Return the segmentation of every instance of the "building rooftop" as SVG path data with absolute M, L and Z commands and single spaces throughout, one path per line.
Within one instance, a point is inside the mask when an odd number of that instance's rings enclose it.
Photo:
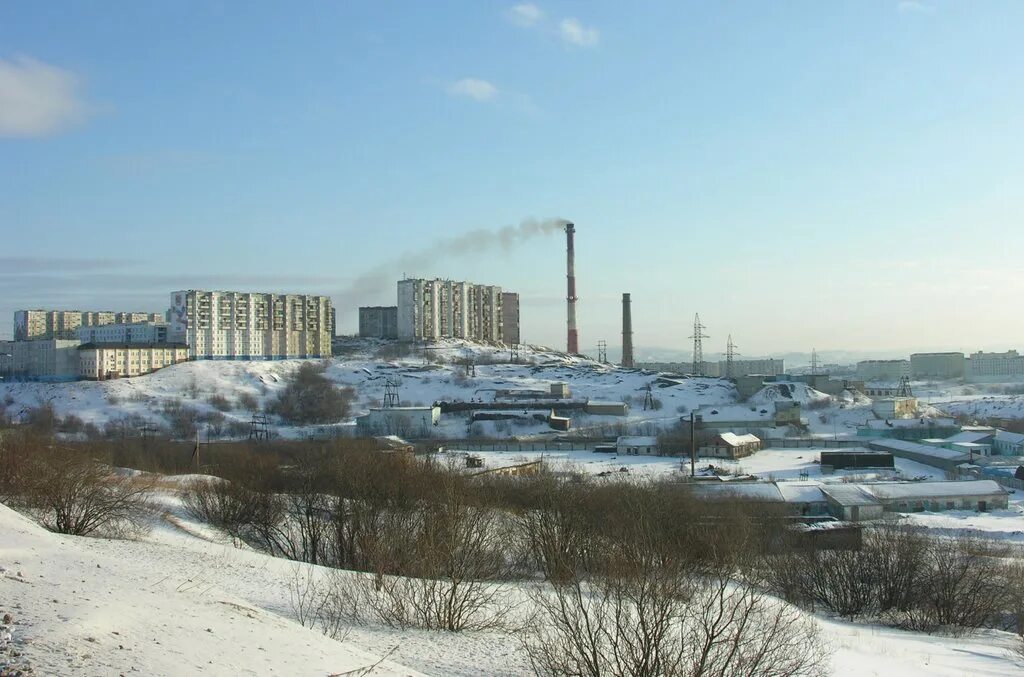
M 842 506 L 871 506 L 878 505 L 878 501 L 871 495 L 867 493 L 858 485 L 842 484 L 820 485 L 821 492 L 827 497 Z
M 904 440 L 890 439 L 874 439 L 868 443 L 871 448 L 886 451 L 900 451 L 949 460 L 967 460 L 967 455 L 958 451 L 916 443 Z
M 658 443 L 658 438 L 653 436 L 619 436 L 616 441 L 616 445 L 639 446 L 656 446 Z
M 733 446 L 738 446 L 760 442 L 759 438 L 752 434 L 746 434 L 740 435 L 730 432 L 725 432 L 718 435 L 724 443 Z
M 867 428 L 875 430 L 883 430 L 889 428 L 920 428 L 943 427 L 956 427 L 956 421 L 952 418 L 926 418 L 890 419 L 869 419 L 866 423 Z
M 996 431 L 994 439 L 1011 444 L 1017 444 L 1024 443 L 1024 434 L 1011 432 L 1000 429 Z
M 764 502 L 783 502 L 784 498 L 777 484 L 766 482 L 722 482 L 722 483 L 690 485 L 695 493 L 705 498 L 715 499 L 732 498 Z
M 774 407 L 770 406 L 733 405 L 726 405 L 702 406 L 695 413 L 703 417 L 704 421 L 714 422 L 719 421 L 758 422 L 774 422 Z
M 805 503 L 825 503 L 826 499 L 819 484 L 815 483 L 783 482 L 778 482 L 777 487 L 786 502 Z
M 991 440 L 995 436 L 995 431 L 984 431 L 982 432 L 965 430 L 947 438 L 943 442 L 951 444 L 964 443 L 978 443 Z
M 968 480 L 963 481 L 903 482 L 885 482 L 860 485 L 863 489 L 879 499 L 889 500 L 927 498 L 959 497 L 986 494 L 1006 494 L 1006 490 L 994 480 Z

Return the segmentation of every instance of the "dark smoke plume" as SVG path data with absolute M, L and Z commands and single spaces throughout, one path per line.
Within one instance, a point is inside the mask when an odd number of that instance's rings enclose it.
M 540 220 L 528 219 L 515 226 L 510 225 L 495 230 L 479 229 L 454 237 L 439 240 L 426 249 L 418 252 L 408 253 L 373 268 L 355 278 L 347 288 L 334 295 L 335 306 L 345 312 L 357 305 L 366 303 L 382 291 L 393 287 L 403 273 L 417 271 L 427 268 L 442 258 L 449 258 L 495 250 L 507 251 L 535 237 L 550 234 L 563 229 L 568 220 L 557 218 Z

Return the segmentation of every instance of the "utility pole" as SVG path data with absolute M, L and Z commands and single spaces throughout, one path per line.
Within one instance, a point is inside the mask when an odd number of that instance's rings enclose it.
M 711 338 L 703 333 L 705 326 L 701 324 L 699 314 L 695 314 L 693 335 L 689 337 L 694 340 L 693 347 L 693 361 L 692 372 L 694 376 L 704 376 L 704 365 L 702 351 L 702 338 Z
M 691 478 L 695 478 L 696 445 L 695 430 L 695 415 L 693 410 L 691 410 L 690 415 L 690 456 Z

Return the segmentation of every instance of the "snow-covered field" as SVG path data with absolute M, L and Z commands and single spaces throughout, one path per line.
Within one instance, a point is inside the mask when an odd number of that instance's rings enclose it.
M 186 516 L 172 490 L 158 496 L 165 513 L 154 518 L 152 531 L 134 542 L 54 535 L 0 504 L 0 616 L 13 615 L 11 648 L 40 675 L 105 674 L 236 674 L 339 675 L 377 665 L 372 675 L 527 675 L 531 669 L 516 636 L 507 633 L 402 631 L 372 625 L 352 627 L 340 642 L 296 623 L 288 590 L 296 575 L 323 576 L 324 570 L 270 557 L 233 544 L 231 540 Z M 1021 669 L 1009 652 L 1014 636 L 992 630 L 963 638 L 932 636 L 817 617 L 835 675 L 1006 675 Z

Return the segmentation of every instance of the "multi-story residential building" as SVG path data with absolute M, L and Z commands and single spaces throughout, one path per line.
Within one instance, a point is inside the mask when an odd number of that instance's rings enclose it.
M 118 323 L 98 326 L 80 327 L 77 333 L 78 339 L 83 343 L 166 343 L 168 339 L 168 327 L 166 323 L 136 323 L 126 324 Z
M 89 380 L 103 380 L 144 375 L 174 364 L 187 361 L 189 357 L 189 349 L 185 343 L 86 343 L 77 347 L 78 355 L 78 377 Z
M 733 360 L 731 375 L 729 372 L 727 360 L 720 360 L 717 364 L 709 363 L 705 366 L 710 367 L 706 372 L 708 376 L 730 377 L 738 377 L 752 375 L 777 376 L 785 373 L 784 360 L 771 358 L 753 359 Z
M 1024 357 L 1015 350 L 1010 350 L 1002 353 L 988 353 L 981 351 L 972 353 L 966 363 L 966 380 L 973 382 L 1011 382 L 1024 380 Z
M 502 339 L 504 343 L 509 345 L 521 343 L 520 314 L 520 302 L 518 293 L 510 292 L 502 292 Z
M 910 377 L 910 361 L 903 359 L 892 359 L 888 360 L 865 360 L 857 363 L 856 378 L 862 381 L 898 381 L 905 376 Z
M 188 343 L 190 359 L 247 360 L 269 360 L 295 358 L 330 358 L 334 314 L 330 298 L 326 296 L 220 291 L 183 290 L 171 293 L 170 341 Z
M 359 307 L 359 337 L 369 338 L 398 339 L 398 306 Z
M 32 380 L 53 381 L 74 380 L 78 373 L 78 340 L 48 339 L 30 340 L 0 341 L 0 378 L 7 380 Z
M 965 374 L 965 357 L 963 353 L 957 352 L 940 352 L 936 353 L 915 353 L 910 356 L 911 376 L 915 379 L 941 379 L 946 380 L 963 378 Z
M 500 287 L 447 280 L 407 279 L 398 282 L 398 335 L 401 340 L 428 340 L 444 338 L 456 338 L 489 342 L 506 342 L 503 330 L 503 295 Z
M 158 313 L 67 310 L 20 310 L 14 312 L 14 340 L 48 340 L 55 339 L 72 340 L 77 338 L 78 328 L 120 323 L 124 324 L 145 323 L 157 323 L 165 321 L 165 315 Z

